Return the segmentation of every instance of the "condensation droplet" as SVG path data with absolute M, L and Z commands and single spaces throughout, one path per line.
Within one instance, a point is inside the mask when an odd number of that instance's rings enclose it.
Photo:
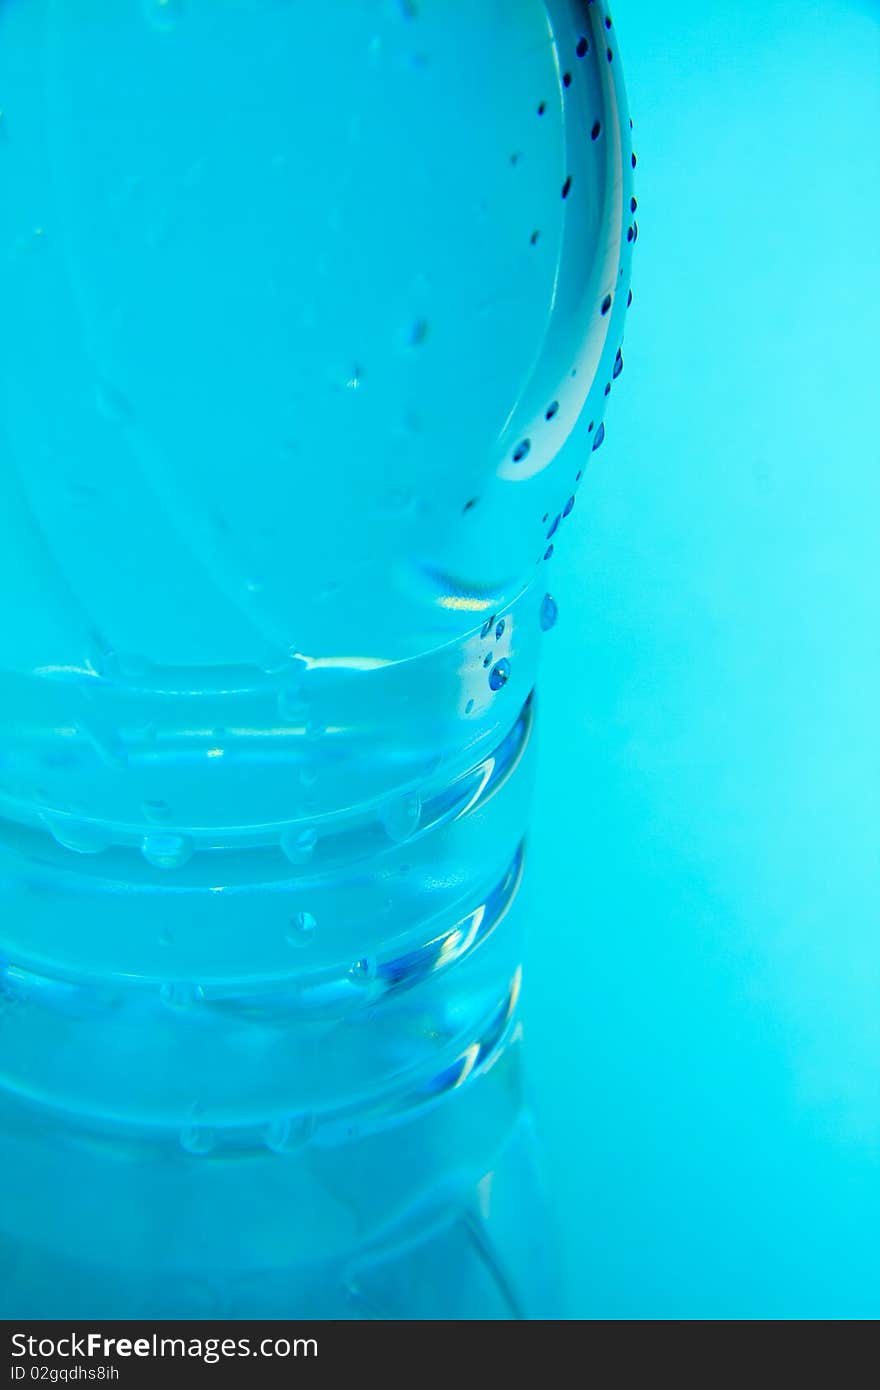
M 375 963 L 370 957 L 362 957 L 353 963 L 348 973 L 351 980 L 355 983 L 361 985 L 369 984 L 375 976 L 376 970 Z
M 504 658 L 495 664 L 489 676 L 489 682 L 490 688 L 494 691 L 501 689 L 508 681 L 510 674 L 510 663 L 508 659 Z
M 592 447 L 594 451 L 598 449 L 604 441 L 605 433 L 605 429 L 604 422 L 602 422 L 596 431 Z
M 572 494 L 568 499 L 563 509 L 562 516 L 565 517 L 569 516 L 575 504 L 575 498 Z
M 500 640 L 504 634 L 505 628 L 505 619 L 500 619 L 497 624 L 495 630 L 495 636 L 496 640 Z
M 165 1004 L 176 1009 L 188 1009 L 201 1002 L 204 997 L 204 992 L 201 986 L 187 981 L 167 981 L 160 987 L 160 997 Z
M 301 910 L 294 914 L 290 921 L 286 939 L 292 944 L 298 946 L 306 945 L 313 939 L 317 925 L 317 921 L 313 914 L 305 910 Z
M 554 598 L 549 593 L 545 593 L 541 604 L 540 615 L 540 625 L 543 631 L 548 631 L 556 624 L 558 616 L 558 606 Z
M 169 833 L 158 833 L 145 836 L 141 844 L 141 851 L 145 861 L 157 868 L 170 869 L 180 867 L 188 861 L 194 850 L 193 842 L 183 835 Z
M 414 834 L 418 827 L 422 808 L 419 792 L 408 792 L 386 803 L 380 810 L 380 818 L 387 834 L 394 842 L 400 842 Z
M 495 615 L 493 614 L 485 621 L 481 629 L 480 636 L 484 639 L 488 636 L 495 622 Z
M 318 838 L 317 831 L 314 827 L 305 827 L 283 833 L 280 839 L 281 849 L 291 863 L 300 865 L 309 862 L 313 857 Z
M 282 1155 L 296 1152 L 308 1143 L 315 1131 L 315 1117 L 310 1114 L 297 1114 L 278 1118 L 267 1125 L 264 1132 L 264 1141 L 267 1148 L 274 1153 Z
M 107 833 L 98 825 L 68 817 L 49 814 L 43 814 L 43 820 L 57 844 L 66 849 L 82 854 L 97 854 L 106 849 L 109 843 Z
M 185 1151 L 196 1156 L 203 1156 L 209 1154 L 216 1146 L 216 1133 L 210 1126 L 191 1124 L 182 1128 L 180 1135 L 180 1144 Z

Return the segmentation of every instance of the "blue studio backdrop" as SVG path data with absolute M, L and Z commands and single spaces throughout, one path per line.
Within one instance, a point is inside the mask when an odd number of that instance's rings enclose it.
M 878 518 L 880 502 L 876 416 L 877 216 L 880 203 L 880 6 L 868 0 L 655 3 L 620 0 L 614 11 L 635 127 L 640 228 L 621 380 L 614 387 L 605 449 L 591 461 L 554 580 L 561 615 L 540 683 L 541 769 L 530 862 L 536 899 L 527 980 L 527 1043 L 565 1242 L 573 1315 L 588 1318 L 877 1318 L 880 1309 L 875 1263 L 880 1212 L 880 934 L 878 930 Z

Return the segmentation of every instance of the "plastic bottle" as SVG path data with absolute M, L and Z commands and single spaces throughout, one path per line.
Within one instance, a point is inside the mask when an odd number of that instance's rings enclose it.
M 602 6 L 566 0 L 353 0 L 309 7 L 272 0 L 20 0 L 0 7 L 0 595 L 0 1313 L 7 1317 L 539 1317 L 559 1310 L 520 1085 L 517 1013 L 535 674 L 543 634 L 556 620 L 547 566 L 603 428 L 605 396 L 618 371 L 634 229 L 630 135 L 614 29 Z

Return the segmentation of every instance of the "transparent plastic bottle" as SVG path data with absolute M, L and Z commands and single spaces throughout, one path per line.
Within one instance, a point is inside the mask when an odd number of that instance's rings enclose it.
M 535 674 L 543 633 L 556 620 L 547 569 L 585 468 L 604 435 L 605 396 L 618 373 L 634 230 L 630 135 L 614 28 L 601 5 L 567 0 L 349 0 L 307 6 L 274 0 L 19 0 L 0 6 L 0 884 L 0 1308 L 5 1317 L 542 1317 L 559 1310 L 520 1080 L 517 1014 Z

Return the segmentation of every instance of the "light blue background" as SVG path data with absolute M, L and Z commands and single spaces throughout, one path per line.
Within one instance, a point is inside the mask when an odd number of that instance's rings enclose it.
M 607 446 L 593 458 L 553 577 L 562 617 L 546 648 L 541 693 L 541 769 L 530 865 L 536 904 L 528 974 L 527 1034 L 537 1101 L 562 1217 L 575 1316 L 590 1318 L 863 1318 L 880 1316 L 880 891 L 878 720 L 880 716 L 880 452 L 876 427 L 880 109 L 880 6 L 865 0 L 825 3 L 619 0 L 614 10 L 635 124 L 640 232 L 623 375 L 609 403 Z

